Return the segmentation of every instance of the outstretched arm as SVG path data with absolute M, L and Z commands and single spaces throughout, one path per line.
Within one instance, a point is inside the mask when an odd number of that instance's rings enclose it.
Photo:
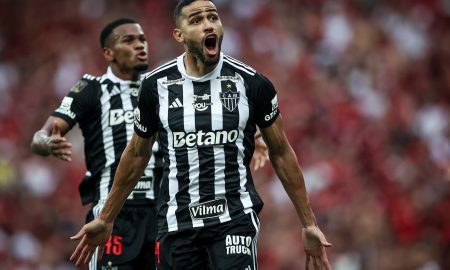
M 270 126 L 261 130 L 265 141 L 269 150 L 269 156 L 273 166 L 288 195 L 296 208 L 297 213 L 302 223 L 303 227 L 302 231 L 304 248 L 307 256 L 306 263 L 306 269 L 309 269 L 309 263 L 312 259 L 315 269 L 324 269 L 329 270 L 331 267 L 328 261 L 324 247 L 329 247 L 331 245 L 317 226 L 315 217 L 311 208 L 306 189 L 302 172 L 298 163 L 297 158 L 287 139 L 284 130 L 281 114 L 274 123 Z
M 67 161 L 71 161 L 71 151 L 72 145 L 64 136 L 70 129 L 69 124 L 64 120 L 58 117 L 50 116 L 44 125 L 40 130 L 36 131 L 33 137 L 31 144 L 31 148 L 32 152 L 39 155 L 44 156 L 52 155 L 62 160 Z
M 99 217 L 84 226 L 75 236 L 71 237 L 72 240 L 81 240 L 78 244 L 70 259 L 78 266 L 88 263 L 91 259 L 92 255 L 97 247 L 99 247 L 99 260 L 103 254 L 104 246 L 111 234 L 114 221 L 126 200 L 129 195 L 142 175 L 151 157 L 151 149 L 157 134 L 148 139 L 134 135 L 122 154 L 120 162 L 116 171 L 112 187 L 104 206 L 101 211 Z

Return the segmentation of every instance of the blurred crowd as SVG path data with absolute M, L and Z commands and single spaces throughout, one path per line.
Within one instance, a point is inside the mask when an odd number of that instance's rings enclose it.
M 450 268 L 450 0 L 282 0 L 216 0 L 225 30 L 223 51 L 245 62 L 270 78 L 276 87 L 287 134 L 302 167 L 312 206 L 319 224 L 333 246 L 327 251 L 335 270 L 445 270 Z M 106 22 L 119 17 L 131 17 L 141 22 L 149 40 L 151 68 L 182 53 L 182 47 L 172 39 L 172 11 L 176 1 L 60 0 L 0 0 L 0 270 L 75 270 L 68 258 L 76 245 L 68 239 L 83 225 L 87 208 L 82 207 L 78 194 L 78 185 L 85 171 L 82 137 L 77 127 L 68 135 L 74 146 L 72 163 L 66 163 L 56 159 L 33 156 L 29 147 L 33 133 L 41 126 L 69 89 L 85 73 L 100 75 L 106 70 L 98 39 L 100 30 Z M 258 256 L 261 270 L 287 270 L 304 269 L 300 220 L 270 165 L 254 173 L 256 185 L 265 203 L 261 216 Z

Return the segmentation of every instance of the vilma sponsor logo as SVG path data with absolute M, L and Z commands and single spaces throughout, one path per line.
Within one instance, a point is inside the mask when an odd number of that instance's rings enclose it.
M 153 177 L 149 176 L 144 176 L 139 180 L 134 189 L 134 191 L 141 191 L 139 192 L 151 190 L 153 187 Z
M 225 244 L 227 255 L 236 254 L 246 254 L 251 256 L 251 246 L 253 242 L 253 241 L 252 237 L 248 236 L 231 235 L 227 235 L 225 239 Z
M 191 148 L 199 146 L 203 146 L 222 145 L 236 142 L 236 141 L 240 132 L 236 129 L 228 131 L 226 130 L 220 130 L 205 132 L 202 130 L 195 132 L 190 133 L 180 132 L 173 132 L 173 148 L 187 147 Z
M 203 219 L 217 217 L 226 213 L 227 211 L 227 202 L 225 198 L 219 198 L 217 199 L 201 203 L 195 204 L 190 205 L 189 208 L 191 216 L 194 219 Z

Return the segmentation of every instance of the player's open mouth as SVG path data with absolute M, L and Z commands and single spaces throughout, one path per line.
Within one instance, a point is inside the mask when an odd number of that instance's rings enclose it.
M 147 61 L 147 53 L 143 51 L 141 52 L 137 55 L 137 58 L 141 61 Z
M 217 55 L 218 51 L 217 40 L 218 40 L 217 35 L 213 34 L 210 35 L 205 38 L 205 39 L 204 43 L 206 51 L 209 56 L 213 56 Z

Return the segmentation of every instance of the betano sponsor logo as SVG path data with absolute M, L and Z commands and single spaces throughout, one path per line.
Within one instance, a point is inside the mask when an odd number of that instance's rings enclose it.
M 220 130 L 205 132 L 202 130 L 195 132 L 190 133 L 180 132 L 173 132 L 173 148 L 187 147 L 191 148 L 201 146 L 205 146 L 222 145 L 236 142 L 236 141 L 240 132 L 236 129 L 232 130 Z
M 134 116 L 134 112 L 132 110 L 126 111 L 122 109 L 112 109 L 114 110 L 110 110 L 110 118 L 109 116 L 110 122 L 110 126 L 113 126 L 121 124 L 124 122 L 129 124 L 132 123 L 133 123 Z

